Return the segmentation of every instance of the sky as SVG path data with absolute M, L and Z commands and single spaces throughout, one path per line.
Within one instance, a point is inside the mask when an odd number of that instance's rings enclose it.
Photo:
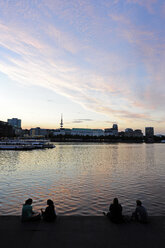
M 153 126 L 156 133 L 165 133 L 165 30 L 164 26 L 165 20 L 165 0 L 27 0 L 0 0 L 0 120 L 5 121 L 9 118 L 21 118 L 23 128 L 39 127 L 44 128 L 59 128 L 61 113 L 63 113 L 64 127 L 69 128 L 108 128 L 117 122 L 120 132 L 126 128 L 143 129 L 147 126 Z

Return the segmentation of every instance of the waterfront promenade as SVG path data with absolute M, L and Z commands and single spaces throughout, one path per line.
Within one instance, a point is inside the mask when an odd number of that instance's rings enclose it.
M 133 223 L 113 224 L 105 216 L 58 216 L 57 222 L 51 223 L 38 222 L 28 223 L 21 223 L 20 217 L 14 216 L 0 216 L 0 243 L 2 248 L 14 247 L 21 248 L 51 247 L 60 248 L 68 247 L 77 248 L 81 247 L 86 248 L 111 247 L 120 248 L 118 247 L 135 248 L 160 248 L 165 247 L 165 217 L 150 217 L 150 222 L 147 224 Z

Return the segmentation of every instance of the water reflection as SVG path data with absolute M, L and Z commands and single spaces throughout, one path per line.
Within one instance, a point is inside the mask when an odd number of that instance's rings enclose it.
M 4 150 L 0 151 L 0 174 L 5 172 L 9 174 L 16 170 L 17 169 L 16 165 L 19 163 L 19 159 L 20 151 L 2 151 Z M 7 164 L 6 162 L 7 160 Z
M 156 147 L 155 144 L 146 144 L 145 149 L 145 162 L 146 166 L 149 166 L 150 168 L 155 167 L 155 151 Z
M 164 185 L 165 173 L 164 163 L 165 157 L 165 146 L 162 144 L 116 144 L 72 143 L 68 144 L 56 143 L 56 149 L 27 151 L 0 151 L 0 190 L 1 200 L 0 204 L 1 210 L 1 214 L 20 214 L 22 206 L 26 198 L 32 198 L 34 201 L 34 208 L 38 210 L 45 205 L 46 200 L 50 198 L 55 202 L 58 214 L 71 214 L 98 215 L 107 210 L 110 202 L 114 197 L 118 197 L 124 209 L 124 213 L 131 213 L 135 206 L 136 199 L 141 199 L 149 210 L 149 214 L 154 214 L 161 215 L 165 214 L 165 210 L 160 207 L 165 201 L 165 189 Z

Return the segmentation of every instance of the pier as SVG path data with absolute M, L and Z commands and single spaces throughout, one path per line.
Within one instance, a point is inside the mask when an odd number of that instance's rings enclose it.
M 129 248 L 163 248 L 165 245 L 165 217 L 149 217 L 149 224 L 142 224 L 133 222 L 120 224 L 111 223 L 105 216 L 58 216 L 57 220 L 53 223 L 46 223 L 41 221 L 37 222 L 22 223 L 19 216 L 0 216 L 0 233 L 1 247 L 4 248 L 13 247 L 22 248 L 34 248 L 38 247 L 43 248 L 47 247 L 62 248 L 66 247 L 69 248 L 93 248 L 118 248 L 122 247 Z

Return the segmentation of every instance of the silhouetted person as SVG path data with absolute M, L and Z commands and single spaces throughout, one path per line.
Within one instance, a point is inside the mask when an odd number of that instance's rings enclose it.
M 132 217 L 132 219 L 136 219 L 135 220 L 140 222 L 143 223 L 147 223 L 148 219 L 148 216 L 147 211 L 143 205 L 142 207 L 142 202 L 139 200 L 136 201 L 137 206 L 136 207 L 135 212 L 133 212 Z
M 22 208 L 22 219 L 23 223 L 25 221 L 32 221 L 39 220 L 41 219 L 41 215 L 38 213 L 33 212 L 32 207 L 32 202 L 33 202 L 31 198 L 30 198 L 26 200 L 25 203 Z
M 50 222 L 54 221 L 56 218 L 56 213 L 54 204 L 52 200 L 48 199 L 47 202 L 48 208 L 47 206 L 44 212 L 41 208 L 41 210 L 43 218 L 43 220 Z
M 122 209 L 121 203 L 120 205 L 117 198 L 114 198 L 113 203 L 111 204 L 109 208 L 109 213 L 108 211 L 107 215 L 110 219 L 112 222 L 117 223 L 121 223 L 123 222 Z

